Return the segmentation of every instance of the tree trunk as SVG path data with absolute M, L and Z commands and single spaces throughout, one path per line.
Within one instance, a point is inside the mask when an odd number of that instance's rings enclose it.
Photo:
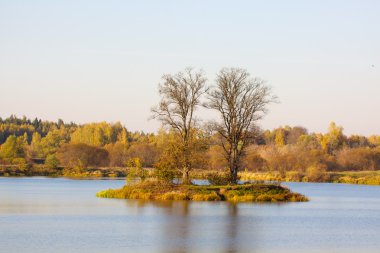
M 230 184 L 237 184 L 238 182 L 238 175 L 237 175 L 239 168 L 239 156 L 237 148 L 237 144 L 235 144 L 230 155 L 230 176 Z
M 230 183 L 233 184 L 237 184 L 238 182 L 238 178 L 237 174 L 238 170 L 238 166 L 235 165 L 237 164 L 233 164 L 230 168 Z
M 191 184 L 191 182 L 189 174 L 189 169 L 187 168 L 185 168 L 182 173 L 183 173 L 182 176 L 182 184 L 187 185 Z

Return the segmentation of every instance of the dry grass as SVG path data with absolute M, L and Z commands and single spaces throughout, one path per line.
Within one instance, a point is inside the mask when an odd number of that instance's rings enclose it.
M 257 173 L 251 172 L 240 172 L 239 175 L 241 180 L 264 181 L 292 182 L 317 182 L 340 183 L 356 184 L 375 185 L 380 185 L 380 171 L 364 171 L 352 172 L 348 171 L 338 172 L 323 172 L 317 173 L 292 171 L 288 171 L 283 176 L 278 172 L 261 172 Z
M 135 199 L 152 200 L 182 200 L 205 201 L 220 201 L 243 202 L 294 202 L 309 201 L 306 197 L 298 193 L 292 193 L 289 189 L 279 185 L 257 184 L 252 184 L 225 186 L 215 186 L 179 185 L 153 180 L 150 180 L 132 185 L 127 185 L 120 189 L 110 189 L 103 191 L 97 193 L 97 197 L 110 198 Z

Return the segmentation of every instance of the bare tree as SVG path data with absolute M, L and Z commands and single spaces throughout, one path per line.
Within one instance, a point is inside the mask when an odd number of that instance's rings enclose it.
M 252 139 L 255 127 L 255 122 L 261 119 L 267 111 L 267 105 L 277 99 L 272 94 L 269 86 L 265 85 L 265 82 L 257 78 L 251 79 L 249 74 L 246 70 L 237 68 L 224 68 L 218 73 L 216 81 L 216 86 L 211 89 L 209 93 L 209 101 L 205 107 L 217 110 L 220 114 L 221 118 L 221 122 L 215 124 L 216 130 L 220 137 L 222 146 L 230 171 L 230 183 L 237 184 L 237 174 L 241 166 L 241 159 L 244 154 L 244 150 L 247 145 Z
M 190 183 L 189 173 L 192 168 L 192 149 L 191 144 L 193 143 L 195 122 L 194 112 L 196 108 L 200 103 L 200 99 L 203 94 L 207 92 L 207 88 L 205 87 L 206 79 L 202 71 L 196 72 L 189 68 L 182 72 L 180 72 L 174 75 L 167 74 L 162 77 L 163 83 L 159 84 L 159 93 L 161 96 L 161 100 L 158 106 L 152 109 L 153 117 L 161 121 L 165 126 L 169 126 L 173 131 L 179 135 L 180 143 L 178 143 L 179 146 L 181 159 L 178 160 L 178 169 L 182 172 L 183 178 L 183 183 Z

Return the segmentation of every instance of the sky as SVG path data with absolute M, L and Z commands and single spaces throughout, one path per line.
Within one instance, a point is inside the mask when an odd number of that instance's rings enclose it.
M 38 1 L 0 0 L 0 117 L 5 118 L 12 114 L 55 121 L 60 118 L 67 122 L 87 123 L 105 121 L 114 122 L 119 121 L 130 130 L 157 131 L 161 123 L 149 119 L 151 107 L 159 102 L 158 85 L 163 74 L 174 74 L 188 67 L 202 69 L 206 74 L 209 86 L 214 84 L 216 74 L 222 67 L 237 67 L 246 69 L 252 76 L 264 79 L 278 97 L 280 102 L 269 106 L 269 114 L 258 124 L 265 129 L 271 129 L 281 126 L 304 126 L 311 132 L 326 132 L 330 121 L 334 121 L 344 127 L 345 134 L 380 134 L 380 1 L 361 0 L 275 1 L 171 0 L 140 0 L 132 1 L 112 0 Z M 216 117 L 218 113 L 201 109 L 198 117 L 205 119 Z

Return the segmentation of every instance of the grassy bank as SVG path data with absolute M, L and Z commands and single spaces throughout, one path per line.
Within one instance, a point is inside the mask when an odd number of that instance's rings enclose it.
M 128 168 L 121 167 L 99 168 L 65 168 L 61 167 L 52 169 L 47 167 L 43 165 L 27 165 L 23 166 L 13 165 L 0 165 L 0 176 L 7 177 L 14 177 L 35 176 L 58 177 L 83 178 L 100 178 L 104 177 L 115 178 L 123 178 L 127 176 L 128 172 Z
M 380 171 L 368 171 L 352 172 L 348 171 L 340 172 L 320 172 L 316 171 L 312 172 L 305 172 L 305 173 L 294 171 L 289 171 L 284 173 L 274 172 L 260 172 L 256 173 L 252 172 L 240 172 L 239 175 L 241 180 L 268 181 L 291 182 L 317 182 L 340 183 L 357 184 L 376 185 L 380 185 Z
M 251 184 L 227 186 L 210 186 L 188 185 L 180 185 L 153 180 L 149 180 L 147 181 L 130 185 L 126 185 L 122 188 L 118 189 L 109 189 L 97 193 L 97 197 L 109 198 L 132 199 L 157 200 L 182 200 L 205 201 L 220 201 L 243 202 L 296 202 L 309 201 L 306 197 L 298 193 L 291 192 L 288 188 L 283 187 L 279 185 L 267 184 Z
M 362 172 L 342 172 L 330 173 L 331 182 L 336 183 L 360 184 L 373 185 L 380 185 L 380 171 L 364 171 Z
M 357 184 L 376 185 L 380 185 L 380 171 L 354 171 L 332 172 L 321 172 L 317 170 L 306 171 L 308 172 L 289 171 L 282 173 L 274 171 L 272 172 L 238 172 L 241 180 L 253 181 L 296 182 L 317 182 L 340 183 Z M 64 177 L 77 178 L 103 178 L 107 177 L 112 178 L 125 178 L 128 174 L 129 169 L 125 167 L 113 167 L 91 168 L 65 168 L 61 167 L 53 169 L 44 165 L 34 164 L 26 164 L 24 165 L 0 165 L 0 176 L 7 177 L 30 176 Z M 219 173 L 215 171 L 203 170 L 193 170 L 191 173 L 191 178 L 196 179 L 209 179 L 211 173 L 212 174 Z M 147 169 L 149 176 L 152 171 L 151 169 Z

